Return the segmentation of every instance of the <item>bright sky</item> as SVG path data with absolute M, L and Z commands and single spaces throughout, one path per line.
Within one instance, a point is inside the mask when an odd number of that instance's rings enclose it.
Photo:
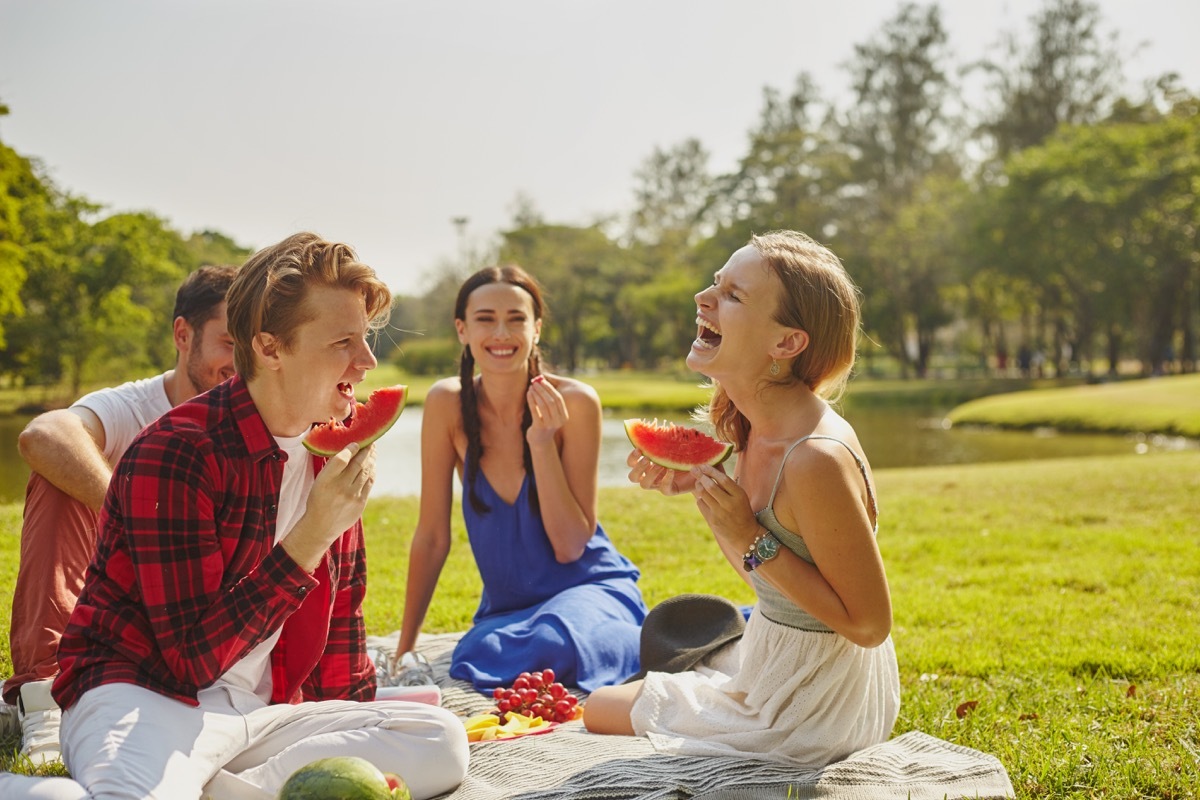
M 696 136 L 712 154 L 712 171 L 729 171 L 746 149 L 748 129 L 757 121 L 764 85 L 789 90 L 799 72 L 809 71 L 827 98 L 845 92 L 844 62 L 898 12 L 898 0 L 435 0 L 0 0 L 0 100 L 12 109 L 0 122 L 0 139 L 27 156 L 39 157 L 59 186 L 118 211 L 150 209 L 184 232 L 214 227 L 250 247 L 266 246 L 302 228 L 348 242 L 401 294 L 418 294 L 430 273 L 460 251 L 454 217 L 466 217 L 465 244 L 478 247 L 510 222 L 517 194 L 528 195 L 548 221 L 585 225 L 600 216 L 629 212 L 635 171 L 652 150 Z M 1192 92 L 1200 92 L 1200 4 L 1192 0 L 1100 0 L 1107 29 L 1117 29 L 1126 53 L 1143 44 L 1126 69 L 1137 80 L 1173 69 Z M 960 62 L 981 56 L 1004 29 L 1028 39 L 1029 17 L 1042 7 L 1040 0 L 942 0 L 943 15 Z

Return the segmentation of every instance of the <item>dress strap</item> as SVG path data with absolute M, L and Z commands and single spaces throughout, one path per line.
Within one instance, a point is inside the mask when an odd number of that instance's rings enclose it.
M 770 496 L 767 507 L 772 509 L 781 482 L 785 464 L 792 451 L 800 444 L 811 439 L 822 439 L 836 442 L 844 446 L 853 457 L 863 478 L 868 494 L 870 509 L 876 525 L 878 524 L 878 510 L 875 495 L 868 474 L 865 463 L 855 450 L 846 443 L 838 438 L 825 435 L 811 434 L 799 439 L 788 448 L 781 460 L 779 469 Z

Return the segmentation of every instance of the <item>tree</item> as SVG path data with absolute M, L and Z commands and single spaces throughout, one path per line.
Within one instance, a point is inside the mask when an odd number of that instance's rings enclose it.
M 79 254 L 74 282 L 62 305 L 53 314 L 63 333 L 60 351 L 65 358 L 73 395 L 78 395 L 83 380 L 101 371 L 109 361 L 141 372 L 168 364 L 174 351 L 162 325 L 155 325 L 155 320 L 169 320 L 174 303 L 175 292 L 187 271 L 171 257 L 184 247 L 180 235 L 159 218 L 145 211 L 107 216 L 91 226 Z
M 1011 324 L 1021 322 L 1021 337 L 1018 343 L 1018 352 L 1026 352 L 1024 363 L 1028 367 L 1033 351 L 1042 349 L 1036 322 L 1037 293 L 1027 278 L 1010 270 L 1001 257 L 1003 253 L 996 244 L 1004 234 L 998 227 L 995 210 L 998 202 L 999 187 L 981 185 L 970 192 L 959 209 L 963 281 L 963 306 L 965 318 L 978 324 L 980 346 L 978 352 L 980 366 L 986 368 L 988 354 L 1010 346 L 1004 330 Z
M 936 328 L 948 320 L 946 282 L 957 280 L 953 253 L 933 250 L 954 241 L 946 227 L 954 222 L 933 204 L 962 190 L 957 181 L 961 172 L 954 150 L 956 125 L 946 106 L 952 87 L 947 68 L 947 37 L 937 5 L 923 8 L 911 3 L 905 4 L 872 41 L 854 47 L 855 55 L 849 64 L 856 100 L 840 124 L 840 138 L 851 147 L 851 156 L 839 190 L 835 247 L 865 290 L 867 330 L 877 330 L 884 346 L 898 359 L 906 374 L 913 368 L 918 376 L 925 376 Z
M 4 319 L 23 315 L 25 310 L 20 295 L 26 279 L 26 232 L 22 219 L 23 204 L 48 201 L 45 192 L 28 161 L 0 142 L 0 349 L 5 347 Z
M 635 173 L 635 208 L 630 217 L 628 243 L 622 252 L 619 274 L 613 276 L 618 285 L 611 312 L 614 347 L 607 350 L 609 364 L 615 367 L 653 367 L 665 360 L 677 360 L 694 334 L 695 307 L 692 295 L 701 285 L 695 245 L 713 230 L 713 203 L 716 196 L 715 182 L 708 169 L 709 154 L 697 139 L 688 139 L 668 149 L 656 148 Z
M 615 298 L 628 271 L 620 249 L 598 226 L 581 227 L 549 224 L 539 224 L 503 232 L 499 260 L 519 264 L 536 277 L 543 287 L 550 312 L 541 338 L 551 359 L 573 372 L 582 366 L 587 355 L 592 354 L 611 360 L 616 349 L 617 331 L 612 313 L 616 307 Z
M 984 115 L 978 131 L 990 139 L 990 148 L 1000 163 L 1014 153 L 1043 142 L 1061 125 L 1091 124 L 1105 118 L 1123 83 L 1122 66 L 1115 33 L 1105 36 L 1100 31 L 1101 18 L 1098 6 L 1086 0 L 1049 0 L 1040 13 L 1033 17 L 1033 41 L 1026 49 L 1015 34 L 1004 34 L 1000 44 L 1002 55 L 999 59 L 984 59 L 971 66 L 985 74 L 991 91 L 998 100 L 996 107 Z
M 853 176 L 864 191 L 881 198 L 883 206 L 895 198 L 906 199 L 925 175 L 944 166 L 954 141 L 954 124 L 947 116 L 947 100 L 952 87 L 947 70 L 948 58 L 947 37 L 937 5 L 922 8 L 909 2 L 901 7 L 896 17 L 886 23 L 876 39 L 854 47 L 855 56 L 849 63 L 855 98 L 841 131 L 843 137 L 856 151 L 857 174 Z
M 192 233 L 183 240 L 183 251 L 174 258 L 188 272 L 205 265 L 240 265 L 252 254 L 253 249 L 241 245 L 224 233 L 209 228 Z
M 718 177 L 710 214 L 723 226 L 715 238 L 721 241 L 720 249 L 743 244 L 750 234 L 776 228 L 799 228 L 818 235 L 836 216 L 834 202 L 841 179 L 845 176 L 848 155 L 831 123 L 831 111 L 809 75 L 802 73 L 797 78 L 790 94 L 785 96 L 771 86 L 763 89 L 763 104 L 758 121 L 749 133 L 749 150 L 740 160 L 736 172 Z
M 705 216 L 713 189 L 713 179 L 708 170 L 709 153 L 697 139 L 691 138 L 665 150 L 657 146 L 635 173 L 635 205 L 629 224 L 630 240 L 639 244 L 682 250 L 695 243 L 704 231 Z
M 1200 204 L 1195 187 L 1200 184 L 1200 117 L 1195 102 L 1181 104 L 1174 113 L 1156 121 L 1065 127 L 1039 147 L 1027 148 L 1006 165 L 1006 185 L 997 193 L 998 257 L 1012 273 L 1026 277 L 1039 291 L 1039 300 L 1055 317 L 1055 331 L 1068 338 L 1085 371 L 1090 371 L 1094 345 L 1102 336 L 1106 341 L 1110 372 L 1128 342 L 1137 347 L 1146 371 L 1158 364 L 1177 331 L 1182 331 L 1185 348 L 1191 347 L 1195 313 L 1194 297 L 1200 278 L 1199 252 Z
M 0 348 L 0 372 L 30 384 L 57 382 L 62 375 L 61 341 L 57 327 L 50 318 L 59 309 L 58 300 L 71 282 L 62 278 L 70 271 L 88 227 L 82 217 L 95 211 L 95 206 L 59 190 L 43 173 L 41 166 L 0 143 L 0 268 L 4 273 L 0 282 L 0 328 L 4 346 Z
M 937 331 L 955 318 L 952 311 L 962 284 L 964 257 L 962 251 L 962 210 L 970 197 L 966 184 L 959 176 L 930 173 L 916 188 L 912 196 L 870 242 L 873 284 L 864 301 L 865 314 L 885 336 L 885 345 L 895 354 L 903 348 L 903 358 L 912 365 L 918 377 L 927 376 Z

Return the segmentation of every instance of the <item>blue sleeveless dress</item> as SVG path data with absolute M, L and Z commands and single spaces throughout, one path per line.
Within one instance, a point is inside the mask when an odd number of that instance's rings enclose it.
M 454 651 L 449 675 L 470 682 L 481 691 L 508 685 L 522 672 L 553 668 L 557 681 L 589 692 L 600 686 L 620 683 L 639 670 L 640 627 L 647 610 L 636 582 L 641 572 L 617 550 L 599 525 L 578 561 L 568 564 L 557 563 L 540 515 L 533 511 L 529 502 L 530 477 L 526 475 L 515 503 L 510 505 L 498 496 L 480 469 L 475 479 L 477 494 L 491 509 L 481 514 L 473 509 L 465 490 L 462 505 L 467 534 L 483 583 L 482 597 L 471 627 L 463 636 Z

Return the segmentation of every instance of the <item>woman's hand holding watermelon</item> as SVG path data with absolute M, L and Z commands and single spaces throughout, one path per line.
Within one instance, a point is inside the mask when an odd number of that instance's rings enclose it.
M 656 490 L 667 496 L 673 496 L 692 491 L 696 480 L 690 471 L 680 471 L 666 468 L 651 461 L 636 449 L 631 451 L 626 463 L 630 467 L 629 480 L 645 489 Z
M 632 418 L 624 421 L 626 433 L 635 449 L 626 461 L 631 468 L 629 479 L 647 489 L 655 489 L 669 496 L 693 490 L 697 475 L 692 468 L 701 465 L 713 466 L 724 475 L 724 469 L 720 466 L 732 453 L 733 447 L 691 427 L 671 423 Z
M 743 551 L 758 533 L 759 526 L 749 502 L 748 496 L 738 483 L 717 467 L 699 465 L 690 471 L 694 481 L 692 492 L 695 497 L 697 506 L 709 527 L 723 547 L 736 553 Z

